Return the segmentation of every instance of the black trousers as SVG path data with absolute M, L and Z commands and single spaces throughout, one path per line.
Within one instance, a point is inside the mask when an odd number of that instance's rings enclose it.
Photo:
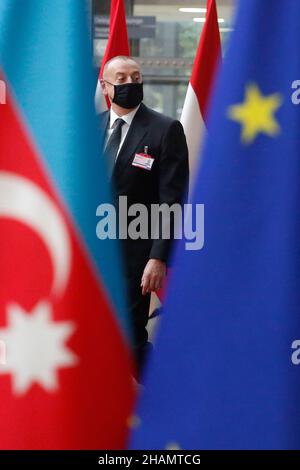
M 133 328 L 133 352 L 136 362 L 138 378 L 140 376 L 145 360 L 152 347 L 151 343 L 148 342 L 148 333 L 146 329 L 149 314 L 150 300 L 150 294 L 142 295 L 142 289 L 140 285 L 144 267 L 142 269 L 132 270 L 133 269 L 127 270 L 127 274 L 126 278 L 127 284 L 127 298 L 131 323 Z

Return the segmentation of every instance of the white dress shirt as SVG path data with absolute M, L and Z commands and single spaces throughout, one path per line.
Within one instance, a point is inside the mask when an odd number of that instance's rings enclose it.
M 114 109 L 110 108 L 110 120 L 109 125 L 107 129 L 105 147 L 107 143 L 114 129 L 113 129 L 115 121 L 120 118 L 125 121 L 125 125 L 124 123 L 121 130 L 121 138 L 120 145 L 118 150 L 116 160 L 123 144 L 129 129 L 134 117 L 140 106 L 139 104 L 137 107 L 127 114 L 122 116 L 118 116 L 113 110 Z

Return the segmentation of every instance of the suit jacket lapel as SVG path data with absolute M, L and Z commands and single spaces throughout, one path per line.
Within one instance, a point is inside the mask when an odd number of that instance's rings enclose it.
M 140 142 L 144 137 L 147 132 L 147 126 L 149 123 L 147 113 L 147 109 L 145 105 L 141 104 L 131 124 L 125 139 L 118 156 L 114 170 L 114 172 L 119 170 L 123 168 L 127 165 L 138 146 Z
M 110 114 L 109 111 L 105 111 L 99 115 L 99 119 L 100 129 L 102 133 L 102 144 L 104 148 L 104 144 L 107 130 L 109 123 Z

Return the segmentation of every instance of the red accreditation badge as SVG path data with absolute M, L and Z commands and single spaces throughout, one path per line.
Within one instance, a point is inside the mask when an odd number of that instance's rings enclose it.
M 134 166 L 150 171 L 152 167 L 154 160 L 154 158 L 150 156 L 147 152 L 147 147 L 145 147 L 145 153 L 141 153 L 135 154 L 135 156 L 132 163 L 132 166 Z

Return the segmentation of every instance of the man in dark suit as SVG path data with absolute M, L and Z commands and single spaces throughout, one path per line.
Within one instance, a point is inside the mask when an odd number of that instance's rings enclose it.
M 101 115 L 101 124 L 105 134 L 104 149 L 108 164 L 112 169 L 112 181 L 117 199 L 121 196 L 127 196 L 128 207 L 133 204 L 144 204 L 151 214 L 151 205 L 164 203 L 168 205 L 182 202 L 188 183 L 188 151 L 185 137 L 181 123 L 152 110 L 143 104 L 143 85 L 140 67 L 132 58 L 119 56 L 110 60 L 105 66 L 101 83 L 104 95 L 109 98 L 111 109 Z M 166 266 L 170 253 L 171 241 L 160 236 L 155 240 L 151 237 L 132 239 L 128 238 L 122 241 L 128 290 L 128 300 L 134 328 L 134 351 L 139 371 L 149 346 L 146 328 L 148 318 L 150 299 L 150 293 L 160 289 L 166 275 Z M 153 221 L 149 216 L 149 233 Z

